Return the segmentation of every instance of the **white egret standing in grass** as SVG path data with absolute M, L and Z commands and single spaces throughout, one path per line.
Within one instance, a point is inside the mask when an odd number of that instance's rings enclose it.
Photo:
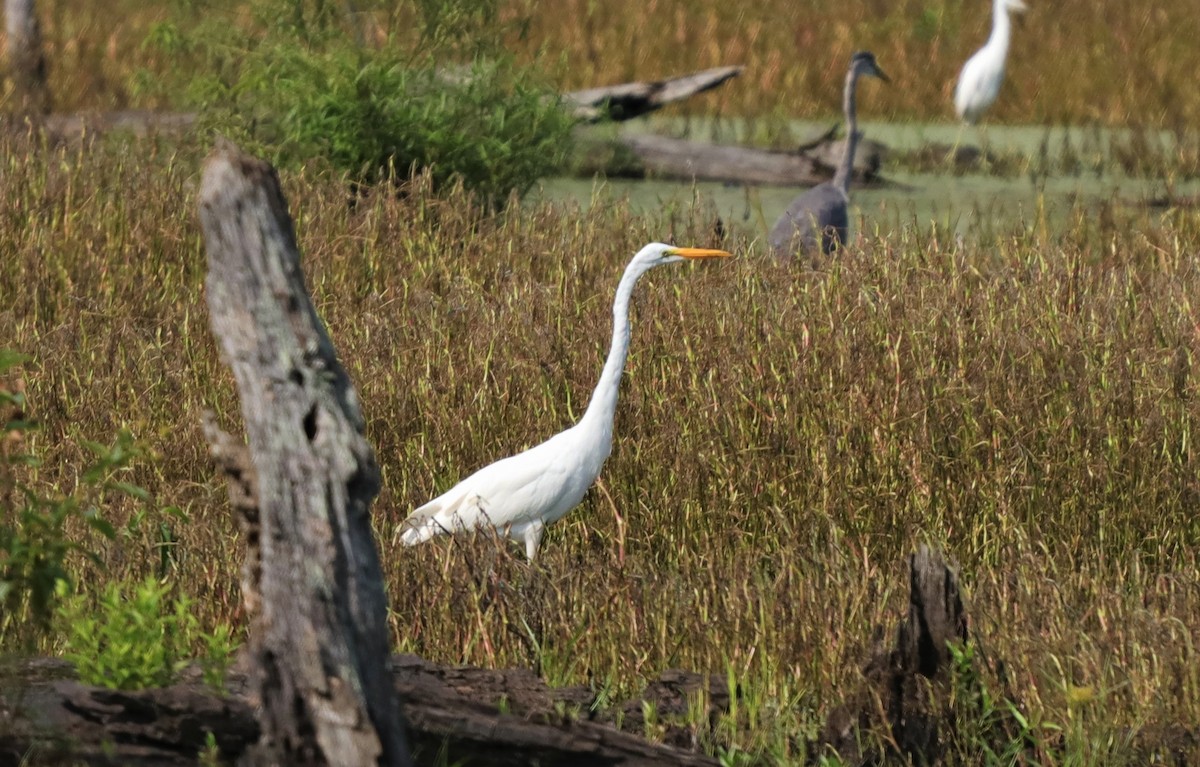
M 992 31 L 985 45 L 974 54 L 963 66 L 956 86 L 954 99 L 956 112 L 959 118 L 968 124 L 974 124 L 996 99 L 1004 77 L 1005 63 L 1010 41 L 1012 24 L 1009 15 L 1010 11 L 1020 12 L 1027 9 L 1022 0 L 994 0 Z
M 416 545 L 442 533 L 491 528 L 524 543 L 528 559 L 534 558 L 546 525 L 560 518 L 577 505 L 598 476 L 610 452 L 618 392 L 630 340 L 629 303 L 636 282 L 644 273 L 657 266 L 681 260 L 731 256 L 722 250 L 688 248 L 652 243 L 640 250 L 630 262 L 619 283 L 613 305 L 614 328 L 610 349 L 601 375 L 584 415 L 574 426 L 525 451 L 482 468 L 436 498 L 415 510 L 396 531 L 403 545 Z
M 769 244 L 776 255 L 793 255 L 798 249 L 808 251 L 819 247 L 822 253 L 828 255 L 836 247 L 841 247 L 847 238 L 849 219 L 849 190 L 857 144 L 861 137 L 857 129 L 856 106 L 856 92 L 858 79 L 863 75 L 875 76 L 889 83 L 888 78 L 879 67 L 873 54 L 859 50 L 852 57 L 844 85 L 843 104 L 847 135 L 841 161 L 833 179 L 807 190 L 795 198 L 773 226 L 769 234 Z

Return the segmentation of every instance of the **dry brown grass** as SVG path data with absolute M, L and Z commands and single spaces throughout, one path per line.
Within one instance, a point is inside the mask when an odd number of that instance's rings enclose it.
M 568 0 L 562 13 L 532 12 L 532 40 L 543 44 L 552 56 L 564 55 L 566 84 L 579 85 L 669 74 L 690 68 L 739 63 L 747 66 L 743 79 L 713 93 L 698 110 L 732 116 L 752 115 L 821 116 L 839 112 L 841 79 L 853 51 L 871 49 L 894 81 L 893 87 L 873 88 L 865 100 L 865 113 L 892 119 L 953 119 L 951 92 L 960 67 L 990 32 L 990 1 L 916 0 L 850 2 L 769 0 L 756 3 L 694 3 L 683 0 L 653 0 L 635 5 Z M 990 121 L 1020 123 L 1194 124 L 1200 101 L 1187 85 L 1200 61 L 1200 54 L 1187 38 L 1194 9 L 1187 2 L 1149 5 L 1129 0 L 1105 3 L 1102 8 L 1083 0 L 1033 3 L 1015 30 L 1003 94 L 987 117 Z
M 730 116 L 821 117 L 838 113 L 842 74 L 853 50 L 872 49 L 895 84 L 873 89 L 864 98 L 864 113 L 885 119 L 950 120 L 952 85 L 965 59 L 984 42 L 990 27 L 990 2 L 946 0 L 860 0 L 856 2 L 769 0 L 753 3 L 675 0 L 650 0 L 640 3 L 601 3 L 571 0 L 550 4 L 517 0 L 500 4 L 502 19 L 515 23 L 507 45 L 522 58 L 541 62 L 565 88 L 669 75 L 696 68 L 736 63 L 748 68 L 738 80 L 686 106 L 689 112 Z M 1015 31 L 1004 91 L 987 118 L 996 123 L 1091 123 L 1189 127 L 1200 119 L 1200 93 L 1191 85 L 1200 66 L 1200 50 L 1193 43 L 1195 8 L 1189 0 L 1149 4 L 1132 0 L 1112 0 L 1101 5 L 1085 0 L 1034 3 Z M 153 24 L 171 18 L 169 7 L 121 0 L 104 4 L 55 0 L 44 11 L 55 104 L 63 110 L 163 105 L 162 101 L 133 88 L 131 75 L 140 69 L 160 74 L 172 61 L 142 44 Z M 411 30 L 411 12 L 379 15 L 378 38 Z M 221 0 L 205 16 L 225 14 L 232 22 L 246 18 L 244 3 Z
M 377 189 L 351 209 L 343 184 L 313 172 L 285 177 L 311 291 L 361 395 L 386 486 L 373 511 L 383 548 L 397 646 L 443 662 L 535 666 L 550 680 L 627 690 L 669 666 L 728 673 L 744 689 L 738 714 L 708 737 L 714 748 L 737 744 L 774 762 L 798 760 L 797 746 L 857 678 L 874 626 L 890 625 L 903 601 L 903 556 L 923 541 L 945 548 L 961 564 L 975 636 L 1008 667 L 1011 689 L 1042 729 L 1056 763 L 1139 763 L 1131 748 L 1139 734 L 1200 724 L 1200 531 L 1196 458 L 1200 220 L 1195 212 L 1083 214 L 1059 234 L 1035 225 L 961 251 L 931 232 L 901 231 L 862 239 L 827 272 L 775 268 L 745 231 L 724 243 L 740 257 L 714 267 L 657 269 L 636 292 L 633 343 L 603 486 L 550 531 L 533 568 L 507 543 L 444 539 L 407 551 L 390 546 L 392 530 L 408 511 L 473 469 L 561 430 L 583 409 L 607 349 L 612 291 L 628 256 L 650 239 L 713 245 L 712 214 L 703 204 L 667 219 L 606 200 L 592 207 L 528 205 L 487 218 L 458 195 L 435 196 L 418 183 L 399 196 Z M 9 142 L 2 152 L 0 227 L 0 340 L 35 357 L 24 369 L 32 413 L 46 427 L 28 439 L 46 462 L 32 479 L 39 487 L 71 487 L 85 459 L 76 438 L 104 439 L 127 424 L 150 453 L 134 479 L 191 519 L 174 527 L 170 571 L 209 623 L 240 620 L 236 583 L 240 547 L 200 432 L 200 413 L 207 408 L 236 428 L 236 396 L 208 332 L 203 296 L 204 255 L 193 211 L 199 152 L 155 152 L 146 144 L 65 153 Z M 160 562 L 161 535 L 101 544 L 106 571 L 81 570 L 84 583 L 146 574 Z M 132 506 L 108 511 L 119 524 Z

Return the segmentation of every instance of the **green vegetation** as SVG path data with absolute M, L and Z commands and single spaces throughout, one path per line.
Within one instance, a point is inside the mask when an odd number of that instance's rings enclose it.
M 121 431 L 113 445 L 106 446 L 84 440 L 84 445 L 91 454 L 89 466 L 80 474 L 74 491 L 43 490 L 24 477 L 25 473 L 35 474 L 41 462 L 35 453 L 24 451 L 24 443 L 36 430 L 35 424 L 27 418 L 23 379 L 16 377 L 17 367 L 30 358 L 7 349 L 0 349 L 0 407 L 5 411 L 0 436 L 0 604 L 4 609 L 0 622 L 0 641 L 30 646 L 45 631 L 53 613 L 58 587 L 69 579 L 65 564 L 72 553 L 99 561 L 89 538 L 71 534 L 70 525 L 80 523 L 110 540 L 116 533 L 98 509 L 112 493 L 123 493 L 136 498 L 144 498 L 144 490 L 119 479 L 136 453 L 129 432 Z M 5 377 L 12 377 L 13 383 L 5 384 Z
M 669 666 L 723 674 L 740 690 L 733 711 L 712 723 L 695 707 L 698 743 L 731 761 L 803 762 L 803 745 L 856 682 L 875 626 L 891 626 L 904 603 L 904 556 L 922 541 L 944 548 L 961 564 L 973 633 L 1008 670 L 969 663 L 991 697 L 961 695 L 962 718 L 1002 756 L 996 734 L 1020 733 L 1019 713 L 1048 764 L 1136 764 L 1171 747 L 1170 733 L 1200 721 L 1195 633 L 1200 609 L 1195 432 L 1200 411 L 1195 371 L 1200 217 L 1185 208 L 1158 215 L 1115 205 L 1081 210 L 1058 231 L 1039 220 L 995 222 L 962 248 L 942 231 L 915 226 L 866 236 L 825 272 L 775 267 L 737 222 L 723 244 L 740 256 L 724 265 L 651 274 L 636 295 L 632 351 L 617 418 L 615 448 L 596 492 L 548 532 L 538 565 L 529 569 L 517 549 L 488 539 L 442 539 L 408 551 L 391 547 L 391 532 L 408 511 L 470 470 L 565 427 L 586 404 L 607 348 L 612 290 L 630 254 L 653 238 L 713 246 L 713 212 L 703 203 L 645 215 L 603 196 L 591 207 L 529 203 L 489 213 L 460 191 L 434 192 L 428 176 L 349 208 L 337 178 L 305 169 L 283 173 L 312 291 L 360 394 L 386 488 L 373 509 L 388 583 L 396 648 L 444 662 L 540 667 L 558 682 L 597 682 L 617 701 Z M 128 425 L 148 455 L 122 478 L 189 519 L 164 536 L 154 516 L 140 523 L 136 547 L 122 533 L 144 508 L 138 499 L 118 494 L 104 508 L 118 535 L 89 558 L 74 559 L 74 582 L 101 586 L 81 596 L 77 615 L 101 610 L 103 587 L 156 574 L 165 541 L 172 584 L 206 632 L 242 621 L 236 582 L 241 548 L 199 427 L 204 409 L 236 431 L 238 402 L 204 320 L 202 244 L 194 220 L 195 153 L 49 150 L 16 142 L 4 148 L 0 283 L 14 287 L 0 335 L 32 357 L 23 367 L 29 409 L 52 416 L 22 439 L 41 467 L 15 466 L 18 480 L 42 488 L 70 488 L 93 456 L 80 439 Z
M 164 55 L 165 73 L 143 69 L 132 78 L 139 92 L 174 96 L 174 102 L 199 108 L 206 131 L 232 137 L 284 167 L 322 162 L 358 181 L 371 181 L 428 168 L 439 187 L 457 180 L 492 204 L 513 192 L 524 193 L 534 181 L 559 169 L 567 154 L 573 120 L 560 108 L 557 97 L 530 67 L 518 67 L 500 45 L 493 1 L 421 3 L 421 32 L 402 38 L 389 34 L 366 40 L 373 27 L 371 14 L 349 14 L 339 5 L 318 0 L 271 0 L 254 4 L 243 22 L 228 3 L 201 3 L 179 19 L 153 25 L 146 44 Z
M 128 430 L 122 428 L 111 446 L 82 440 L 92 462 L 76 480 L 76 489 L 65 493 L 44 487 L 37 477 L 45 467 L 34 453 L 21 452 L 24 443 L 36 433 L 36 425 L 26 417 L 25 380 L 15 374 L 30 357 L 0 348 L 0 385 L 0 407 L 7 411 L 0 437 L 0 603 L 4 608 L 0 629 L 0 647 L 31 649 L 62 636 L 66 655 L 84 682 L 121 689 L 168 685 L 188 660 L 190 650 L 200 646 L 202 675 L 208 685 L 220 690 L 235 647 L 230 625 L 221 622 L 210 631 L 201 631 L 188 597 L 169 598 L 170 587 L 150 575 L 135 585 L 119 579 L 93 589 L 86 579 L 73 588 L 72 572 L 89 562 L 103 574 L 107 563 L 93 536 L 79 534 L 85 529 L 118 546 L 158 552 L 159 576 L 171 566 L 174 534 L 168 520 L 185 516 L 174 506 L 154 515 L 144 507 L 151 497 L 144 489 L 121 479 L 130 473 L 134 459 L 141 454 Z M 116 504 L 121 496 L 137 503 L 119 530 L 105 518 L 104 508 Z M 158 529 L 152 536 L 143 531 L 150 517 L 160 517 Z
M 57 615 L 66 646 L 64 656 L 71 661 L 83 683 L 119 689 L 140 689 L 165 686 L 175 681 L 177 674 L 187 666 L 198 635 L 205 652 L 200 657 L 203 680 L 211 687 L 223 691 L 225 674 L 232 661 L 234 646 L 229 625 L 218 624 L 211 633 L 200 632 L 190 598 L 171 596 L 172 587 L 150 576 L 138 582 L 113 581 L 99 589 L 98 604 L 91 595 L 71 593 L 65 581 L 59 580 L 57 593 L 61 601 Z

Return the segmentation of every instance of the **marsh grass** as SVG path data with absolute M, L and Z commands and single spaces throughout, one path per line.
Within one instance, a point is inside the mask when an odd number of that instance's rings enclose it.
M 984 0 L 912 0 L 851 2 L 771 0 L 749 4 L 655 0 L 638 3 L 563 1 L 552 6 L 518 0 L 496 3 L 488 26 L 505 30 L 505 46 L 523 60 L 543 66 L 564 89 L 664 76 L 710 66 L 744 63 L 747 71 L 736 81 L 690 102 L 674 113 L 803 118 L 834 116 L 839 113 L 841 80 L 851 54 L 860 48 L 873 50 L 896 84 L 871 90 L 864 111 L 887 119 L 952 120 L 951 94 L 960 66 L 985 40 L 990 27 L 990 4 Z M 1096 4 L 1082 0 L 1034 3 L 1016 26 L 1003 95 L 988 113 L 989 122 L 1130 125 L 1172 129 L 1195 125 L 1200 117 L 1200 93 L 1190 85 L 1200 65 L 1200 50 L 1193 44 L 1194 6 L 1190 0 L 1148 4 L 1131 0 L 1109 0 L 1098 13 Z M 177 56 L 143 44 L 159 24 L 187 19 L 194 7 L 232 27 L 251 24 L 253 4 L 231 0 L 204 3 L 150 4 L 121 0 L 104 4 L 57 0 L 49 4 L 44 23 L 55 103 L 60 110 L 168 106 L 170 95 L 146 86 L 178 63 Z M 417 3 L 360 4 L 360 21 L 369 41 L 414 35 L 427 27 Z M 490 7 L 489 3 L 423 3 L 422 7 Z
M 369 190 L 351 207 L 342 182 L 313 171 L 284 175 L 310 290 L 358 390 L 385 484 L 372 512 L 383 551 L 395 647 L 442 662 L 534 667 L 554 684 L 589 683 L 615 701 L 670 666 L 722 674 L 739 690 L 732 712 L 712 723 L 695 707 L 698 742 L 729 759 L 797 763 L 829 711 L 856 685 L 876 627 L 892 627 L 905 601 L 904 557 L 923 541 L 943 548 L 960 564 L 972 629 L 990 660 L 977 666 L 1000 702 L 1010 696 L 1044 736 L 1043 762 L 1065 764 L 1143 763 L 1149 749 L 1193 748 L 1173 735 L 1200 723 L 1200 525 L 1195 451 L 1200 224 L 1195 211 L 1082 210 L 1062 232 L 1035 220 L 998 226 L 996 235 L 964 249 L 942 231 L 913 228 L 860 236 L 844 256 L 820 272 L 775 267 L 749 232 L 733 229 L 722 243 L 739 257 L 718 265 L 656 269 L 635 295 L 633 341 L 618 412 L 614 450 L 596 491 L 549 531 L 533 567 L 510 544 L 487 537 L 443 539 L 407 551 L 392 545 L 392 532 L 408 511 L 474 469 L 567 427 L 584 409 L 608 347 L 612 291 L 629 255 L 648 240 L 718 245 L 709 205 L 639 216 L 624 202 L 600 197 L 589 206 L 529 204 L 486 216 L 459 192 L 431 193 L 427 179 Z M 87 460 L 78 438 L 129 428 L 148 454 L 129 479 L 187 518 L 174 528 L 169 567 L 204 630 L 242 619 L 236 583 L 241 547 L 199 427 L 205 409 L 235 431 L 240 420 L 235 392 L 209 333 L 203 295 L 204 255 L 194 211 L 200 152 L 140 145 L 65 151 L 5 138 L 0 215 L 0 339 L 33 358 L 24 367 L 29 409 L 43 426 L 27 438 L 44 462 L 25 479 L 39 488 L 72 488 Z M 81 585 L 144 578 L 161 564 L 154 538 L 118 538 L 100 545 L 102 568 L 76 561 Z M 104 513 L 119 527 L 139 511 L 118 499 Z M 963 764 L 979 750 L 960 743 Z

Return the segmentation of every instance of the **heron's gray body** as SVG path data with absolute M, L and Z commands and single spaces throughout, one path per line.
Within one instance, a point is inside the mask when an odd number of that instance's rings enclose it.
M 848 213 L 850 180 L 852 176 L 855 151 L 861 136 L 857 129 L 856 108 L 856 91 L 858 78 L 865 73 L 888 81 L 886 76 L 879 68 L 872 53 L 858 51 L 852 58 L 845 82 L 843 104 L 847 130 L 847 140 L 841 161 L 833 179 L 809 189 L 794 199 L 772 227 L 767 240 L 775 255 L 788 256 L 800 252 L 812 252 L 818 248 L 826 255 L 843 246 L 848 236 L 849 217 Z
M 848 230 L 848 196 L 844 190 L 832 182 L 826 182 L 812 188 L 795 198 L 773 227 L 769 236 L 769 243 L 772 249 L 778 253 L 811 252 L 819 248 L 822 253 L 827 255 L 846 241 Z

